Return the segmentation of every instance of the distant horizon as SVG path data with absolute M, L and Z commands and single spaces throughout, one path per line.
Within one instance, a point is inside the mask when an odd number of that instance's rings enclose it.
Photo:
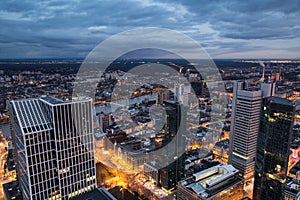
M 0 62 L 3 61 L 13 61 L 32 60 L 39 60 L 52 61 L 56 60 L 67 61 L 83 61 L 87 58 L 83 58 L 77 57 L 79 58 L 73 57 L 58 58 L 52 57 L 44 57 L 40 58 L 0 58 Z M 285 60 L 300 61 L 300 57 L 298 58 L 210 58 L 213 60 L 242 60 L 261 61 L 268 60 L 266 61 L 273 60 Z M 174 58 L 170 57 L 170 58 L 165 57 L 161 58 L 151 57 L 143 57 L 139 58 L 128 58 L 116 59 L 119 60 L 136 60 L 143 59 L 147 60 L 156 59 L 164 60 L 169 59 L 177 60 L 184 59 L 190 59 L 188 58 Z M 210 60 L 208 59 L 198 59 L 192 58 L 192 60 Z

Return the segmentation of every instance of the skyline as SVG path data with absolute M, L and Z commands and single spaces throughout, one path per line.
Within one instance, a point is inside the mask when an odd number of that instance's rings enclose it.
M 55 1 L 35 2 L 31 0 L 19 2 L 4 0 L 0 7 L 0 22 L 1 28 L 0 33 L 1 37 L 0 42 L 0 59 L 35 58 L 83 58 L 101 42 L 113 35 L 136 28 L 147 27 L 157 27 L 171 29 L 185 34 L 199 43 L 213 59 L 222 58 L 254 58 L 258 59 L 267 58 L 300 58 L 300 43 L 300 23 L 297 19 L 300 15 L 300 1 L 290 1 L 282 5 L 281 1 L 260 1 L 248 3 L 237 1 L 212 1 L 203 3 L 194 1 L 180 1 L 176 2 L 148 0 L 144 1 L 132 0 L 124 2 L 120 1 L 101 1 L 85 3 L 81 1 Z
M 99 63 L 89 65 L 91 70 L 82 74 L 77 78 L 80 62 L 69 61 L 31 62 L 8 62 L 1 65 L 0 80 L 2 88 L 0 106 L 2 125 L 8 128 L 0 130 L 0 161 L 3 189 L 0 194 L 0 198 L 12 199 L 23 196 L 23 199 L 73 199 L 73 195 L 77 199 L 86 199 L 102 190 L 114 197 L 108 199 L 122 199 L 126 200 L 143 199 L 222 199 L 227 200 L 253 197 L 257 199 L 264 194 L 259 178 L 254 178 L 254 163 L 268 163 L 262 166 L 263 177 L 273 179 L 266 190 L 271 192 L 273 183 L 278 186 L 276 199 L 286 199 L 290 196 L 300 198 L 300 192 L 294 188 L 300 188 L 299 175 L 300 167 L 300 136 L 299 77 L 299 62 L 271 61 L 262 68 L 263 62 L 232 61 L 217 61 L 218 72 L 206 77 L 193 68 L 207 62 L 190 62 L 180 59 L 152 60 L 155 64 L 150 72 L 142 67 L 149 65 L 147 60 L 137 59 L 118 61 L 97 78 Z M 91 164 L 81 167 L 81 163 L 91 159 L 95 162 L 96 174 L 85 171 Z M 164 65 L 172 68 L 175 74 L 154 67 Z M 82 103 L 82 98 L 89 98 L 89 107 Z M 96 187 L 85 187 L 92 179 Z M 276 151 L 279 147 L 281 153 L 277 163 Z M 215 80 L 219 71 L 222 81 Z M 262 145 L 261 138 L 265 139 L 268 146 Z M 263 152 L 271 152 L 275 160 Z M 135 66 L 143 73 L 134 73 Z M 287 105 L 293 112 L 286 110 Z M 259 157 L 262 151 L 265 157 Z M 26 188 L 33 188 L 28 193 Z

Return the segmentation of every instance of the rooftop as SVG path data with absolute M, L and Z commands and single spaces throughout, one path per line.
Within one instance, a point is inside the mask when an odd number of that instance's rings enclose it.
M 51 117 L 47 111 L 48 108 L 44 105 L 46 104 L 52 106 L 60 104 L 65 104 L 70 103 L 67 101 L 63 101 L 59 99 L 49 96 L 44 96 L 46 97 L 17 100 L 13 100 L 11 101 L 12 107 L 15 113 L 18 120 L 19 125 L 23 134 L 38 132 L 47 131 L 52 129 Z M 70 102 L 77 102 L 90 100 L 92 99 L 83 97 L 81 98 L 73 99 Z
M 18 181 L 13 181 L 2 185 L 5 196 L 7 200 L 12 200 L 10 199 L 19 200 L 23 200 L 23 199 L 19 186 Z
M 225 149 L 229 148 L 229 141 L 230 143 L 229 139 L 224 139 L 226 140 L 222 140 L 216 143 L 215 144 L 216 147 L 223 147 Z
M 242 178 L 235 176 L 238 174 L 238 170 L 236 169 L 231 165 L 220 164 L 204 170 L 194 174 L 190 177 L 178 183 L 187 188 L 188 188 L 194 192 L 198 195 L 205 197 L 208 197 L 213 196 L 218 193 L 230 186 L 240 182 L 242 181 Z M 233 179 L 231 178 L 235 177 L 234 181 L 229 181 L 229 182 L 226 180 Z M 212 193 L 210 189 L 211 188 L 213 187 L 215 188 Z M 215 189 L 217 188 L 221 188 L 219 189 Z
M 186 160 L 192 161 L 195 160 L 202 159 L 208 157 L 213 156 L 213 152 L 211 150 L 204 148 L 199 148 L 191 150 L 186 153 Z
M 287 176 L 287 181 L 285 187 L 285 193 L 289 193 L 294 195 L 295 196 L 300 197 L 300 180 L 294 178 L 288 177 Z
M 154 168 L 158 170 L 162 168 L 161 166 L 162 166 L 160 162 L 157 160 L 153 160 L 151 161 L 150 161 L 146 163 L 143 164 L 146 165 L 153 167 L 151 168 Z
M 66 101 L 64 101 L 60 99 L 50 96 L 44 96 L 40 98 L 39 99 L 45 103 L 52 105 L 65 104 L 72 102 L 77 102 L 81 101 L 92 100 L 88 97 L 73 97 L 70 99 Z
M 72 200 L 116 200 L 116 198 L 106 190 L 103 188 L 98 188 L 100 189 L 95 189 L 91 191 L 87 192 L 76 197 L 71 199 Z
M 11 101 L 11 103 L 17 118 L 18 118 L 18 122 L 22 132 L 24 134 L 32 132 L 37 132 L 46 131 L 52 129 L 52 126 L 50 120 L 50 116 L 47 116 L 47 113 L 39 100 L 40 99 L 27 99 L 23 100 Z
M 299 105 L 299 102 L 297 101 L 291 101 L 287 99 L 274 96 L 269 97 L 267 99 L 271 101 L 273 103 L 287 105 L 293 106 L 294 104 L 295 106 Z
M 60 104 L 64 103 L 64 101 L 60 99 L 52 97 L 53 96 L 44 96 L 46 97 L 41 97 L 41 99 L 52 104 Z
M 300 161 L 299 161 L 290 169 L 289 173 L 293 174 L 294 175 L 295 175 L 300 172 Z

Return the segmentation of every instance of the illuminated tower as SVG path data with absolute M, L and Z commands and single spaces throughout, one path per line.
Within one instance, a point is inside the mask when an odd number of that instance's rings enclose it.
M 25 100 L 11 101 L 11 111 L 13 131 L 13 139 L 15 143 L 18 176 L 22 193 L 25 200 L 42 199 L 60 199 L 65 200 L 96 188 L 96 179 L 94 155 L 94 140 L 92 127 L 92 99 L 83 99 L 74 101 L 66 102 L 50 97 L 43 97 L 38 99 L 29 99 Z
M 292 135 L 294 120 L 294 116 L 297 103 L 289 100 L 277 97 L 269 97 L 263 99 L 260 121 L 260 126 L 258 138 L 255 173 L 254 192 L 254 199 L 263 199 L 265 200 L 282 199 L 284 187 L 286 181 L 290 149 L 290 144 L 292 139 Z
M 262 94 L 261 90 L 252 90 L 246 87 L 246 82 L 235 82 L 234 86 L 233 95 L 232 121 L 231 124 L 230 140 L 229 163 L 239 170 L 243 176 L 246 182 L 254 177 L 254 172 L 256 152 L 257 142 L 259 127 L 260 112 L 261 108 Z

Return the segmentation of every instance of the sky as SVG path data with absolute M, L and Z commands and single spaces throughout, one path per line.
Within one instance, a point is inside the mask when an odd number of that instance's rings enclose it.
M 1 0 L 0 7 L 0 59 L 29 58 L 85 58 L 91 50 L 104 40 L 116 34 L 136 28 L 149 27 L 165 28 L 181 32 L 198 42 L 207 52 L 213 58 L 300 58 L 300 0 L 294 0 L 287 1 L 281 0 L 253 0 L 249 1 L 233 0 L 177 0 L 103 0 L 99 1 L 69 0 L 47 0 L 43 1 L 29 0 Z

